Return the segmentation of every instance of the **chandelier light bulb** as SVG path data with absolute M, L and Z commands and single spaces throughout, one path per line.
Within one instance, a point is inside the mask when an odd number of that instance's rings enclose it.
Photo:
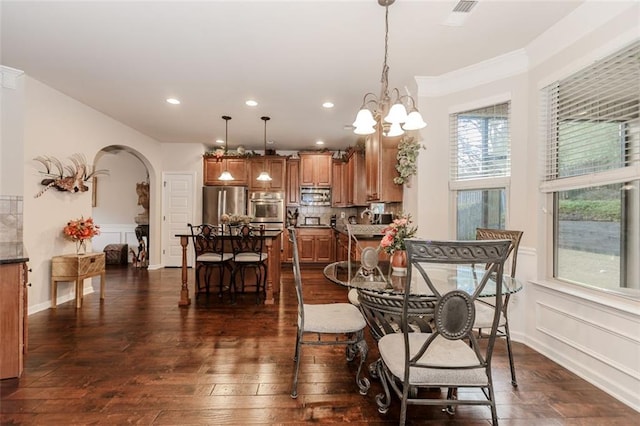
M 418 130 L 423 128 L 427 126 L 427 123 L 423 119 L 420 113 L 416 110 L 415 110 L 408 114 L 407 119 L 402 126 L 403 129 L 408 131 L 413 130 Z
M 384 119 L 387 123 L 397 124 L 406 122 L 407 118 L 407 114 L 406 109 L 402 103 L 398 102 L 393 105 L 390 109 L 388 114 Z
M 404 134 L 404 132 L 399 123 L 392 123 L 388 132 L 386 136 L 390 137 L 399 136 L 403 134 Z

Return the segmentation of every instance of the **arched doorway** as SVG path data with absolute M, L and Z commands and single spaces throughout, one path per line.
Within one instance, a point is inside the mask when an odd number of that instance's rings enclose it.
M 141 153 L 127 146 L 113 145 L 104 148 L 96 154 L 93 166 L 97 169 L 104 169 L 109 171 L 108 175 L 97 177 L 94 188 L 92 216 L 95 222 L 100 224 L 101 234 L 93 239 L 92 243 L 94 251 L 101 251 L 109 244 L 127 244 L 127 263 L 135 263 L 139 268 L 148 266 L 152 245 L 160 243 L 149 238 L 149 230 L 154 218 L 150 212 L 151 182 L 154 178 L 152 169 L 149 162 Z

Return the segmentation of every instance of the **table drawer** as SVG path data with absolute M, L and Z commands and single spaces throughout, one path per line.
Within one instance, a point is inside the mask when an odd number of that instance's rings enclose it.
M 52 277 L 75 277 L 102 272 L 105 268 L 105 253 L 87 253 L 89 254 L 56 256 L 52 260 Z

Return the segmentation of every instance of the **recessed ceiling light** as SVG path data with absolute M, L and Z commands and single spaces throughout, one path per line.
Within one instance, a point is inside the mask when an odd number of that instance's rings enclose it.
M 257 101 L 253 100 L 248 100 L 244 103 L 248 106 L 256 106 L 258 105 Z
M 218 139 L 217 138 L 216 143 L 220 144 L 224 144 L 225 142 L 225 141 L 221 139 Z
M 166 102 L 174 105 L 177 105 L 181 103 L 178 99 L 173 98 L 170 98 L 166 99 Z
M 331 102 L 325 102 L 321 105 L 325 108 L 330 109 L 328 108 L 333 108 L 334 106 L 335 105 Z
M 316 145 L 324 145 L 324 141 L 320 140 L 318 140 L 317 142 L 316 140 Z
M 272 145 L 276 142 L 273 140 L 267 140 L 266 144 L 267 143 L 268 145 Z

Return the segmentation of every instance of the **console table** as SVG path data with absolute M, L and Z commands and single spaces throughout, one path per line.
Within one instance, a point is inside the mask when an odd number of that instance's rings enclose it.
M 51 288 L 52 300 L 52 308 L 56 308 L 57 304 L 57 283 L 61 281 L 75 282 L 75 292 L 76 308 L 81 308 L 83 299 L 83 287 L 84 279 L 100 275 L 100 295 L 101 301 L 104 300 L 105 288 L 105 253 L 88 253 L 84 254 L 75 254 L 56 256 L 52 258 Z

